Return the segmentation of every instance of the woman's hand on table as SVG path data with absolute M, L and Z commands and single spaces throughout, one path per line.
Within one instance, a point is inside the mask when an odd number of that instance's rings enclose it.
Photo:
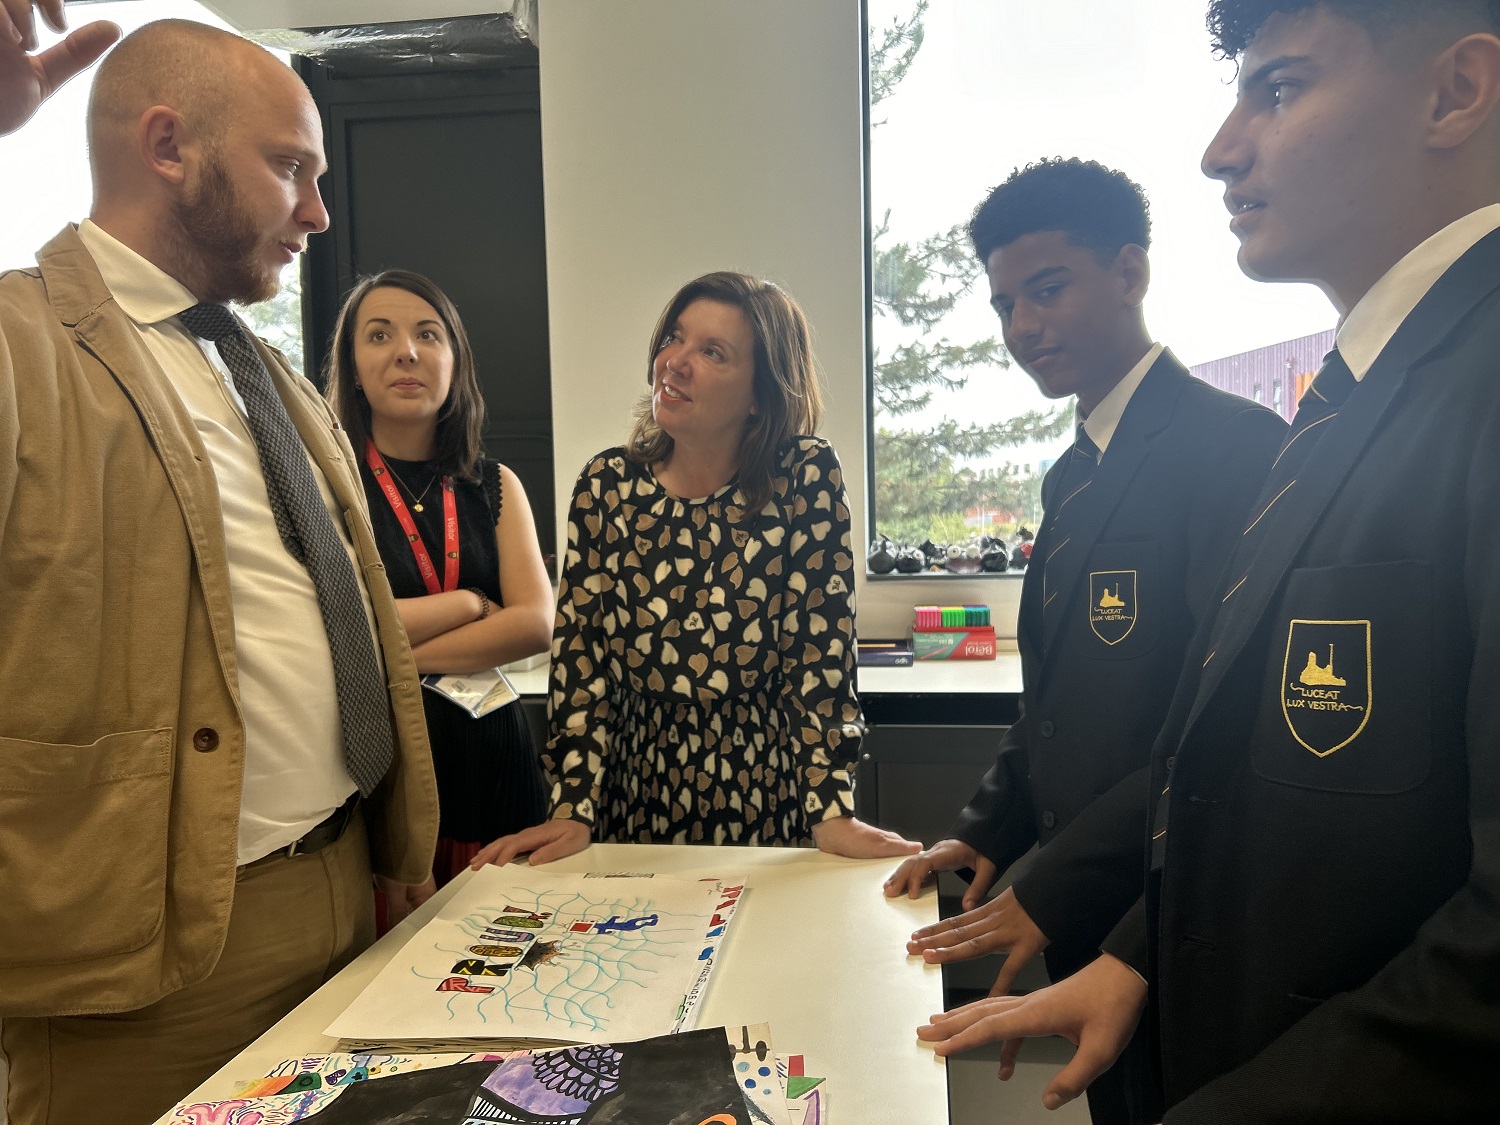
M 585 823 L 568 819 L 554 819 L 496 840 L 479 851 L 471 862 L 470 868 L 476 870 L 488 864 L 506 865 L 519 855 L 529 853 L 529 864 L 534 866 L 561 859 L 584 850 L 591 842 L 591 828 Z
M 820 850 L 836 855 L 852 858 L 882 858 L 913 854 L 921 851 L 921 843 L 908 840 L 896 833 L 884 830 L 851 816 L 841 816 L 826 820 L 813 826 L 812 833 L 815 844 Z
M 906 860 L 886 882 L 884 890 L 887 897 L 898 897 L 904 890 L 913 900 L 919 896 L 924 884 L 934 880 L 937 873 L 968 868 L 974 871 L 974 877 L 962 899 L 962 906 L 967 911 L 980 905 L 998 875 L 996 865 L 971 845 L 950 837 Z

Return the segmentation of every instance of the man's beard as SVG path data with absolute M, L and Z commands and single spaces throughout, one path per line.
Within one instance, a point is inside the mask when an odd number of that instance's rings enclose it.
M 184 281 L 199 299 L 207 302 L 252 304 L 271 299 L 280 289 L 279 272 L 270 268 L 265 261 L 266 240 L 262 238 L 220 160 L 212 158 L 205 164 L 197 193 L 174 203 L 169 219 L 169 237 L 174 244 Z

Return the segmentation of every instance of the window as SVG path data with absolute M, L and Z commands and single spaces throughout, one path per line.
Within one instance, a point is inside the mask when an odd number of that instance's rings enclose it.
M 1335 316 L 1313 287 L 1255 284 L 1238 271 L 1220 187 L 1197 168 L 1203 150 L 1234 101 L 1234 67 L 1210 56 L 1202 0 L 1051 0 L 1044 4 L 1000 4 L 990 0 L 866 0 L 869 41 L 868 171 L 871 235 L 871 528 L 899 544 L 964 542 L 985 534 L 1013 543 L 1040 521 L 1040 479 L 1072 435 L 1072 402 L 1047 400 L 1006 354 L 979 263 L 973 260 L 964 227 L 975 206 L 1015 168 L 1042 157 L 1079 155 L 1122 170 L 1144 188 L 1153 206 L 1152 288 L 1146 304 L 1147 326 L 1183 362 L 1226 389 L 1246 396 L 1258 351 L 1329 328 Z M 1244 362 L 1213 364 L 1234 355 Z
M 7 169 L 25 169 L 25 173 L 0 177 L 0 211 L 7 219 L 0 227 L 0 269 L 34 265 L 36 251 L 69 223 L 87 217 L 92 199 L 85 138 L 85 116 L 92 69 L 63 88 L 21 130 L 0 139 L 0 157 Z M 272 301 L 242 310 L 253 329 L 285 353 L 296 368 L 302 371 L 303 357 L 300 263 L 295 263 L 284 272 L 282 292 Z M 228 29 L 229 25 L 195 0 L 127 0 L 123 2 L 68 5 L 70 27 L 104 18 L 118 24 L 127 33 L 156 18 L 184 18 Z M 38 20 L 38 29 L 44 45 L 58 39 Z

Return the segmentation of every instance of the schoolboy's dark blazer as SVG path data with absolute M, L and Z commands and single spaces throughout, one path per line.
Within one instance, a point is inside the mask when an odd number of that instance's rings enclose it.
M 959 818 L 955 833 L 1003 870 L 1036 843 L 1051 840 L 1093 799 L 1149 760 L 1196 624 L 1220 593 L 1221 571 L 1287 428 L 1276 413 L 1196 380 L 1169 352 L 1163 350 L 1128 402 L 1090 485 L 1068 501 L 1062 530 L 1054 532 L 1046 518 L 1024 581 L 1018 643 L 1023 665 L 1022 715 L 1002 738 L 997 760 Z M 1045 475 L 1043 507 L 1049 514 L 1064 498 L 1058 493 L 1072 450 Z M 1068 903 L 1049 901 L 1043 886 L 1024 904 L 1042 926 Z M 1070 972 L 1078 958 L 1057 948 L 1048 961 L 1055 971 Z M 1083 944 L 1089 960 L 1109 927 L 1106 923 Z M 1046 588 L 1055 603 L 1043 613 L 1043 570 L 1050 567 Z M 1125 906 L 1141 891 L 1138 878 Z M 1125 602 L 1110 611 L 1100 602 Z
M 1153 978 L 1168 1123 L 1471 1121 L 1493 1119 L 1500 1104 L 1494 1061 L 1500 1048 L 1500 231 L 1484 238 L 1447 271 L 1406 320 L 1323 434 L 1268 528 L 1245 585 L 1223 605 L 1220 632 L 1205 630 L 1153 756 L 1149 795 L 1169 785 L 1164 855 L 1145 899 L 1110 936 L 1105 947 Z M 1129 798 L 1113 792 L 1057 854 L 1104 856 L 1128 819 Z M 1135 861 L 1147 850 L 1144 811 L 1136 806 Z

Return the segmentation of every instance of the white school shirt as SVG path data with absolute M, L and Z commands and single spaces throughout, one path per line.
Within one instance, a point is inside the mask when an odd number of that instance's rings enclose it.
M 299 838 L 344 802 L 357 789 L 344 764 L 332 659 L 313 584 L 305 568 L 288 553 L 279 536 L 243 402 L 214 344 L 194 337 L 179 321 L 179 314 L 199 302 L 183 285 L 86 219 L 78 230 L 115 301 L 131 320 L 188 412 L 205 447 L 217 482 L 226 546 L 245 741 L 245 765 L 238 834 L 238 863 L 249 863 Z M 315 462 L 314 476 L 359 575 L 342 514 Z M 367 590 L 360 582 L 366 614 L 374 622 Z
M 1099 449 L 1101 460 L 1130 400 L 1148 372 L 1164 351 L 1164 346 L 1155 342 L 1144 356 L 1087 416 L 1082 415 L 1075 404 L 1075 420 Z
M 1339 325 L 1336 336 L 1338 349 L 1356 380 L 1362 380 L 1400 326 L 1437 281 L 1458 260 L 1482 238 L 1500 228 L 1500 203 L 1479 208 L 1432 235 L 1403 257 L 1365 294 Z

